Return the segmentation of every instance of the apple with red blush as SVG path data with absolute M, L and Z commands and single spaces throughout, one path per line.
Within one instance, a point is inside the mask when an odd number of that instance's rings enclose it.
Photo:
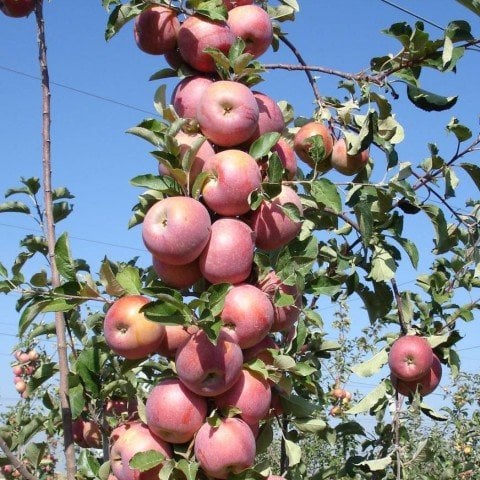
M 193 75 L 185 78 L 177 84 L 172 93 L 171 102 L 175 110 L 179 117 L 189 119 L 195 119 L 196 117 L 197 106 L 201 97 L 207 88 L 213 83 L 213 79 L 211 77 L 200 75 Z
M 327 159 L 331 155 L 333 148 L 333 139 L 328 128 L 322 123 L 312 121 L 305 124 L 297 131 L 294 137 L 294 150 L 298 157 L 306 163 L 309 167 L 314 168 L 317 160 L 317 171 L 324 171 L 331 168 L 330 163 Z M 320 137 L 323 143 L 324 149 L 324 153 L 323 158 L 315 159 L 313 156 L 312 148 L 314 145 L 314 137 Z
M 346 140 L 343 137 L 334 143 L 330 161 L 332 167 L 341 174 L 348 176 L 354 175 L 365 169 L 369 161 L 369 149 L 362 150 L 357 153 L 352 155 L 348 153 Z

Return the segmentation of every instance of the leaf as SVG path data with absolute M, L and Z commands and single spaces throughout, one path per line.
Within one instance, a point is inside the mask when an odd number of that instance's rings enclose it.
M 129 21 L 139 14 L 142 11 L 139 8 L 130 4 L 125 5 L 117 6 L 112 12 L 109 17 L 105 33 L 105 39 L 108 41 Z
M 362 466 L 366 467 L 370 471 L 378 471 L 385 470 L 387 466 L 391 464 L 392 463 L 392 459 L 390 455 L 388 456 L 383 458 L 372 460 L 363 461 L 359 463 L 355 464 L 358 466 Z
M 55 223 L 57 223 L 66 218 L 73 210 L 73 206 L 67 202 L 65 201 L 61 201 L 59 202 L 55 202 L 53 205 L 53 218 Z
M 76 271 L 74 261 L 72 257 L 70 249 L 68 233 L 64 232 L 58 239 L 55 245 L 55 258 L 57 267 L 60 274 L 63 277 L 68 281 L 76 281 Z
M 139 311 L 145 314 L 147 318 L 153 321 L 158 322 L 164 325 L 182 325 L 188 323 L 190 323 L 194 315 L 190 308 L 181 301 L 168 294 L 157 294 L 157 300 L 149 303 L 143 306 Z
M 411 85 L 407 85 L 407 94 L 410 101 L 419 108 L 426 111 L 442 111 L 452 108 L 456 103 L 459 96 L 446 97 L 435 94 Z
M 435 231 L 435 253 L 440 254 L 448 252 L 453 247 L 457 244 L 457 239 L 452 235 L 450 235 L 443 211 L 438 207 L 428 204 L 422 204 L 421 209 L 430 217 Z
M 311 415 L 317 410 L 320 409 L 318 405 L 310 402 L 302 397 L 292 394 L 293 395 L 286 396 L 280 395 L 280 401 L 282 406 L 288 414 L 290 413 L 296 417 L 301 418 L 309 417 Z
M 119 283 L 114 274 L 108 260 L 104 259 L 101 266 L 100 271 L 100 281 L 104 286 L 107 294 L 113 296 L 121 296 L 126 293 L 124 287 Z
M 70 405 L 72 412 L 72 418 L 75 419 L 79 417 L 85 406 L 85 402 L 84 391 L 82 384 L 78 382 L 78 384 L 69 388 L 69 397 Z
M 281 134 L 277 132 L 267 132 L 262 135 L 256 140 L 252 144 L 249 149 L 249 155 L 253 157 L 256 161 L 263 157 L 267 155 L 280 138 Z
M 158 71 L 152 75 L 150 76 L 149 81 L 153 81 L 162 79 L 167 78 L 177 77 L 177 71 L 171 68 L 165 68 Z
M 480 189 L 480 167 L 474 164 L 468 163 L 461 163 L 459 166 L 465 170 L 465 171 L 470 177 L 475 184 L 475 185 L 479 191 Z
M 366 201 L 361 201 L 356 203 L 354 207 L 355 215 L 356 215 L 361 234 L 362 242 L 364 246 L 368 246 L 373 235 L 373 227 L 374 221 L 372 212 L 371 203 Z
M 37 301 L 31 304 L 24 308 L 21 315 L 19 321 L 18 334 L 21 338 L 25 333 L 26 331 L 38 314 L 42 312 L 44 307 L 45 307 L 51 302 L 47 300 Z
M 18 435 L 17 441 L 19 445 L 28 445 L 30 440 L 34 437 L 39 433 L 44 430 L 44 422 L 41 416 L 40 415 L 36 416 L 33 416 L 27 424 L 22 426 Z
M 341 213 L 342 209 L 342 201 L 336 185 L 332 182 L 325 178 L 321 178 L 321 179 L 314 181 L 312 185 L 311 193 L 318 205 L 330 208 L 336 213 Z
M 186 478 L 186 480 L 195 480 L 197 477 L 197 473 L 199 468 L 199 464 L 197 462 L 193 462 L 185 460 L 186 459 L 181 459 L 177 464 L 176 468 L 184 474 Z
M 53 362 L 47 363 L 42 363 L 31 377 L 28 383 L 28 388 L 30 392 L 34 392 L 37 388 L 45 382 L 53 377 L 59 370 L 57 364 Z
M 415 243 L 408 239 L 397 236 L 392 237 L 400 244 L 407 254 L 411 262 L 413 267 L 416 269 L 418 265 L 419 257 L 419 253 L 417 247 Z
M 118 282 L 125 291 L 126 293 L 135 295 L 141 293 L 141 282 L 139 269 L 129 265 L 120 271 L 115 277 Z
M 289 439 L 285 439 L 284 441 L 286 454 L 288 458 L 289 462 L 289 467 L 292 467 L 297 464 L 300 463 L 302 454 L 301 447 L 297 444 Z
M 459 3 L 473 12 L 477 15 L 480 16 L 480 1 L 478 0 L 455 0 Z
M 301 431 L 307 433 L 317 433 L 322 431 L 326 429 L 327 425 L 325 421 L 319 418 L 312 419 L 295 419 L 293 422 L 296 427 Z
M 394 259 L 388 251 L 381 246 L 375 245 L 374 247 L 374 251 L 371 262 L 371 269 L 368 278 L 369 278 L 377 282 L 382 282 L 391 280 L 394 277 L 397 267 Z
M 421 411 L 426 415 L 434 420 L 439 421 L 446 421 L 450 419 L 446 416 L 441 414 L 423 402 L 420 405 Z
M 384 379 L 375 389 L 370 392 L 357 403 L 352 406 L 352 407 L 345 412 L 348 414 L 358 414 L 363 413 L 368 411 L 374 407 L 385 398 L 387 391 L 386 385 L 386 381 Z
M 21 213 L 30 214 L 30 210 L 28 206 L 22 202 L 14 201 L 9 201 L 0 204 L 0 213 Z
M 385 347 L 374 355 L 373 357 L 357 365 L 351 367 L 352 372 L 361 377 L 368 377 L 373 375 L 379 371 L 388 361 L 388 355 L 387 351 Z

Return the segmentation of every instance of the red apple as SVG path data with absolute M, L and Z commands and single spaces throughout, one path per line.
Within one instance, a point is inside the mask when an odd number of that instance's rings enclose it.
M 202 396 L 216 396 L 229 389 L 239 377 L 243 362 L 243 356 L 240 348 L 224 330 L 220 332 L 216 345 L 211 342 L 203 330 L 195 334 L 177 350 L 175 362 L 177 373 L 181 381 L 191 390 L 195 393 Z
M 246 369 L 243 369 L 240 377 L 231 388 L 221 395 L 215 397 L 215 404 L 220 408 L 235 407 L 241 410 L 240 416 L 246 423 L 254 425 L 260 421 L 267 417 L 271 403 L 271 390 L 269 381 L 257 374 Z
M 211 284 L 226 283 L 230 283 L 234 284 L 242 282 L 247 279 L 250 274 L 253 263 L 254 245 L 254 235 L 252 230 L 246 223 L 234 218 L 222 218 L 213 223 L 212 227 L 210 240 L 200 256 L 199 263 L 202 274 Z
M 155 55 L 161 55 L 166 53 L 175 49 L 177 42 L 177 38 L 180 25 L 176 11 L 167 7 L 158 5 L 150 7 L 142 11 L 142 13 L 136 17 L 134 24 L 134 36 L 137 46 L 144 52 Z
M 118 480 L 158 480 L 159 471 L 161 470 L 162 464 L 144 472 L 133 469 L 129 466 L 130 459 L 137 453 L 153 450 L 159 452 L 167 458 L 171 458 L 172 452 L 170 445 L 154 435 L 145 424 L 138 422 L 129 422 L 114 429 L 110 437 L 111 443 L 110 458 L 112 471 Z
M 138 419 L 138 404 L 136 399 L 132 398 L 122 398 L 114 397 L 107 400 L 104 411 L 106 416 L 128 418 L 128 420 Z
M 153 255 L 163 262 L 174 265 L 183 265 L 193 262 L 200 254 L 206 245 L 210 237 L 211 223 L 208 211 L 199 201 L 189 197 L 176 196 L 162 199 L 156 203 L 150 208 L 145 216 L 143 223 L 142 235 L 145 246 Z
M 172 95 L 171 102 L 177 114 L 183 118 L 195 119 L 197 107 L 200 99 L 207 87 L 209 87 L 213 82 L 212 78 L 199 75 L 193 75 L 185 78 L 179 82 L 173 91 Z
M 266 365 L 273 365 L 274 362 L 273 355 L 267 350 L 272 349 L 278 350 L 279 348 L 276 342 L 270 336 L 266 336 L 266 337 L 252 347 L 243 350 L 244 359 L 245 363 L 251 360 L 259 359 L 263 361 Z
M 177 350 L 182 345 L 187 341 L 194 332 L 190 333 L 190 330 L 194 327 L 189 327 L 188 329 L 181 325 L 165 325 L 165 335 L 157 348 L 157 352 L 161 355 L 167 358 L 174 358 Z
M 221 315 L 221 319 L 224 325 L 229 328 L 230 332 L 242 349 L 251 347 L 257 344 L 266 337 L 272 326 L 274 317 L 274 310 L 271 302 L 268 296 L 261 290 L 253 285 L 245 284 L 241 284 L 233 287 L 227 294 L 225 298 L 224 305 Z
M 432 367 L 434 356 L 433 352 L 426 338 L 413 335 L 406 335 L 397 339 L 392 345 L 389 352 L 388 361 L 391 372 L 399 379 L 410 382 L 426 375 Z
M 336 170 L 344 175 L 348 176 L 355 175 L 365 168 L 369 160 L 369 151 L 368 149 L 361 151 L 354 155 L 349 155 L 347 152 L 346 140 L 343 138 L 338 140 L 334 143 L 331 158 L 331 166 Z
M 268 132 L 275 132 L 282 133 L 285 127 L 284 117 L 281 110 L 277 103 L 272 98 L 267 95 L 257 91 L 252 91 L 253 94 L 257 102 L 259 113 L 259 117 L 256 128 L 253 134 L 250 138 L 247 143 L 251 143 L 262 135 Z
M 17 392 L 21 394 L 25 392 L 27 388 L 27 384 L 22 380 L 19 381 L 15 383 L 15 388 L 17 391 Z
M 129 295 L 116 300 L 109 309 L 105 317 L 104 324 L 104 335 L 107 343 L 113 352 L 128 359 L 141 359 L 155 352 L 165 333 L 165 329 L 163 325 L 146 318 L 144 314 L 139 312 L 140 308 L 150 302 L 148 298 L 138 295 Z
M 22 375 L 23 371 L 22 367 L 20 365 L 16 365 L 12 367 L 12 371 L 15 376 L 19 376 Z
M 28 363 L 30 360 L 28 353 L 24 352 L 21 352 L 19 356 L 19 361 L 22 363 Z
M 235 37 L 240 37 L 245 43 L 245 53 L 250 53 L 255 58 L 257 58 L 267 51 L 272 42 L 273 34 L 272 22 L 267 12 L 257 5 L 245 5 L 235 7 L 228 12 L 228 16 L 227 23 Z
M 250 214 L 249 223 L 255 234 L 255 242 L 256 246 L 264 250 L 274 250 L 282 247 L 294 239 L 300 231 L 301 227 L 301 223 L 293 220 L 283 211 L 282 206 L 288 203 L 294 204 L 301 214 L 303 210 L 300 198 L 296 192 L 291 188 L 287 186 L 282 186 L 280 194 L 275 197 L 271 200 L 264 200 L 258 208 Z
M 235 38 L 226 22 L 220 21 L 213 21 L 201 16 L 194 15 L 187 18 L 180 27 L 178 34 L 178 46 L 180 53 L 186 62 L 195 69 L 201 72 L 215 72 L 216 68 L 213 58 L 203 50 L 207 48 L 216 48 L 228 55 L 230 48 L 234 42 Z
M 182 289 L 190 287 L 194 284 L 201 278 L 201 274 L 198 263 L 198 259 L 195 259 L 194 261 L 184 265 L 171 265 L 164 262 L 155 257 L 152 257 L 152 264 L 154 269 L 158 276 L 167 286 L 179 289 Z
M 251 193 L 260 187 L 261 183 L 261 177 L 260 170 L 255 159 L 245 152 L 238 150 L 230 149 L 232 150 L 225 150 L 210 157 L 206 160 L 203 167 L 203 171 L 211 173 L 214 178 L 210 178 L 205 181 L 202 191 L 203 199 L 206 205 L 212 210 L 220 215 L 229 216 L 235 216 L 245 214 L 251 209 L 248 200 Z
M 92 421 L 86 420 L 80 417 L 79 417 L 72 422 L 72 430 L 74 442 L 78 445 L 83 448 L 101 448 L 102 444 L 102 434 L 98 424 Z
M 205 421 L 207 410 L 207 399 L 196 394 L 184 386 L 180 380 L 176 379 L 168 379 L 162 381 L 153 388 L 148 397 L 146 403 L 146 422 L 150 430 L 156 435 L 163 440 L 175 444 L 189 442 Z
M 224 5 L 226 6 L 227 10 L 230 10 L 236 7 L 243 5 L 249 5 L 253 4 L 254 0 L 223 0 Z
M 294 149 L 296 154 L 308 165 L 312 168 L 314 168 L 315 164 L 314 160 L 310 151 L 312 147 L 312 137 L 321 136 L 324 146 L 325 153 L 324 158 L 329 157 L 333 149 L 333 139 L 327 127 L 320 123 L 316 122 L 309 122 L 300 128 L 295 135 L 294 140 Z M 320 166 L 319 171 L 327 170 L 330 166 L 329 162 L 323 162 L 323 166 Z
M 204 135 L 214 144 L 225 147 L 231 147 L 241 144 L 249 139 L 255 131 L 259 118 L 259 111 L 257 102 L 251 90 L 246 86 L 238 82 L 225 80 L 215 82 L 206 89 L 200 99 L 197 107 L 196 118 Z
M 35 6 L 35 0 L 0 0 L 0 9 L 5 15 L 18 18 L 28 16 L 34 10 Z
M 230 474 L 238 473 L 254 465 L 256 447 L 255 446 L 255 438 L 251 429 L 243 420 L 236 418 L 226 418 L 221 420 L 219 427 L 213 427 L 207 423 L 202 426 L 196 435 L 194 447 L 195 457 L 206 474 L 217 479 L 228 479 Z
M 14 376 L 13 382 L 15 383 L 13 384 L 18 384 L 20 382 L 24 381 L 22 377 L 20 376 Z
M 283 166 L 287 173 L 287 179 L 292 180 L 296 176 L 297 170 L 297 162 L 294 150 L 287 141 L 282 137 L 272 149 L 272 153 L 273 152 L 277 153 Z

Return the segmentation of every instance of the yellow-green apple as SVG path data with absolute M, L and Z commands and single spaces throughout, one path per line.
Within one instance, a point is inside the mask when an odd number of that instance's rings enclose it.
M 226 6 L 227 10 L 230 10 L 236 7 L 243 5 L 249 5 L 253 4 L 254 0 L 223 0 L 223 4 Z
M 433 363 L 434 355 L 431 347 L 426 338 L 414 335 L 406 335 L 397 339 L 391 346 L 388 357 L 388 362 L 391 372 L 396 377 L 405 381 L 411 381 L 419 379 L 428 373 Z
M 355 175 L 365 168 L 369 160 L 369 149 L 365 149 L 353 155 L 348 155 L 347 150 L 346 139 L 341 138 L 334 143 L 330 161 L 333 168 L 344 175 L 348 176 Z
M 107 343 L 113 352 L 128 359 L 141 359 L 155 352 L 165 333 L 164 326 L 156 322 L 150 320 L 139 310 L 145 305 L 151 301 L 147 298 L 139 295 L 127 295 L 116 300 L 106 313 L 104 323 L 104 335 Z
M 214 398 L 216 406 L 220 408 L 235 407 L 241 410 L 240 417 L 247 423 L 253 425 L 266 418 L 270 409 L 271 401 L 271 390 L 269 382 L 259 374 L 244 368 L 239 378 L 231 388 L 224 393 Z
M 322 138 L 324 149 L 324 154 L 323 159 L 318 159 L 323 165 L 317 165 L 317 170 L 322 171 L 327 170 L 331 167 L 329 161 L 323 161 L 332 154 L 333 146 L 333 140 L 329 130 L 326 126 L 318 122 L 309 122 L 300 128 L 295 135 L 294 140 L 294 150 L 300 159 L 312 168 L 316 165 L 311 151 L 313 144 L 312 138 L 320 136 Z
M 240 376 L 243 362 L 243 355 L 240 348 L 227 332 L 220 331 L 216 345 L 212 343 L 204 331 L 200 330 L 190 337 L 188 341 L 178 348 L 175 359 L 175 363 L 178 376 L 185 386 L 197 394 L 203 396 L 216 396 L 228 390 Z
M 177 17 L 176 11 L 164 6 L 159 5 L 152 6 L 144 10 L 136 18 L 134 24 L 134 36 L 137 46 L 144 52 L 155 55 L 162 55 L 176 48 L 178 32 L 180 28 L 180 23 Z
M 187 328 L 181 325 L 165 325 L 165 335 L 159 345 L 157 349 L 157 353 L 167 358 L 174 358 L 177 350 L 182 345 L 186 342 L 195 331 L 190 331 L 197 328 L 193 326 Z
M 267 12 L 257 5 L 244 5 L 235 7 L 228 12 L 228 16 L 227 23 L 235 37 L 240 37 L 245 43 L 245 52 L 250 54 L 257 58 L 267 51 L 272 42 L 273 36 L 273 31 L 272 22 Z
M 253 94 L 257 102 L 259 113 L 259 117 L 256 128 L 253 134 L 246 143 L 251 143 L 262 135 L 269 132 L 276 132 L 280 133 L 284 131 L 285 125 L 283 114 L 279 106 L 272 98 L 265 94 L 257 91 L 252 91 Z
M 35 6 L 35 0 L 0 0 L 0 10 L 6 15 L 12 17 L 18 18 L 28 16 L 34 10 Z
M 223 309 L 220 316 L 222 322 L 242 349 L 248 348 L 257 344 L 265 338 L 273 324 L 274 314 L 273 306 L 268 296 L 261 290 L 253 285 L 247 284 L 234 285 L 225 297 Z
M 266 365 L 273 365 L 274 359 L 272 354 L 268 349 L 273 349 L 278 350 L 279 348 L 273 337 L 267 336 L 256 344 L 249 348 L 243 350 L 244 359 L 245 363 L 251 360 L 259 359 L 263 361 Z
M 207 423 L 204 424 L 196 434 L 194 446 L 195 457 L 206 474 L 217 479 L 227 479 L 232 474 L 238 473 L 254 465 L 256 447 L 254 434 L 246 422 L 238 418 L 226 418 L 220 420 L 219 426 L 214 427 Z
M 154 256 L 152 258 L 152 265 L 160 280 L 168 286 L 179 289 L 182 289 L 190 287 L 196 283 L 201 277 L 201 273 L 199 268 L 198 259 L 195 259 L 194 261 L 184 265 L 173 265 L 163 262 Z
M 248 140 L 254 134 L 259 118 L 259 111 L 257 102 L 251 90 L 245 85 L 235 81 L 221 80 L 214 83 L 206 88 L 197 105 L 196 118 L 204 135 L 214 144 L 224 147 L 230 147 L 239 145 Z
M 279 157 L 283 167 L 286 172 L 286 178 L 291 181 L 295 176 L 297 172 L 297 161 L 294 150 L 290 144 L 284 138 L 280 138 L 276 145 L 272 148 L 272 152 L 276 152 Z
M 149 430 L 148 426 L 140 422 L 128 422 L 120 426 L 113 430 L 110 437 L 111 445 L 110 454 L 111 468 L 114 475 L 120 480 L 158 480 L 158 476 L 163 464 L 161 464 L 149 470 L 142 472 L 131 468 L 129 463 L 133 456 L 138 453 L 153 450 L 165 456 L 165 458 L 171 458 L 172 454 L 171 446 L 166 442 L 157 437 Z
M 206 398 L 196 394 L 183 385 L 179 379 L 166 379 L 157 384 L 151 391 L 146 402 L 146 422 L 150 430 L 161 439 L 169 443 L 178 444 L 190 441 L 205 421 L 207 412 L 207 402 Z
M 210 215 L 205 207 L 198 201 L 190 197 L 176 196 L 162 199 L 154 204 L 147 212 L 143 222 L 142 235 L 145 246 L 160 261 L 174 265 L 183 265 L 193 262 L 200 254 L 209 240 L 211 227 Z
M 178 83 L 172 93 L 171 102 L 177 114 L 182 118 L 195 119 L 196 115 L 197 106 L 201 97 L 206 89 L 208 87 L 213 83 L 213 79 L 211 77 L 200 75 L 194 75 L 185 78 Z
M 202 190 L 203 199 L 208 208 L 221 215 L 226 216 L 235 216 L 247 213 L 251 209 L 248 200 L 251 193 L 259 188 L 262 180 L 260 170 L 258 165 L 254 158 L 244 151 L 235 149 L 229 149 L 218 153 L 206 159 L 202 170 L 211 174 L 211 178 L 207 179 L 204 184 Z
M 227 55 L 231 47 L 235 40 L 234 36 L 226 22 L 222 21 L 213 21 L 198 15 L 194 15 L 187 18 L 182 24 L 178 33 L 178 47 L 181 55 L 185 61 L 187 63 L 199 72 L 215 72 L 216 69 L 213 57 L 204 51 L 207 48 L 214 48 L 218 49 Z
M 235 218 L 221 218 L 212 224 L 211 235 L 206 247 L 201 254 L 199 260 L 200 269 L 204 277 L 212 284 L 225 283 L 230 283 L 234 284 L 243 282 L 247 279 L 251 272 L 253 263 L 254 245 L 254 234 L 250 227 L 245 223 Z
M 295 205 L 301 215 L 303 210 L 300 198 L 296 192 L 290 187 L 283 185 L 279 194 L 271 200 L 264 200 L 261 204 L 249 217 L 248 222 L 255 234 L 255 243 L 257 247 L 268 251 L 277 249 L 285 245 L 294 239 L 301 229 L 301 222 L 293 220 L 287 215 L 282 207 L 289 203 Z

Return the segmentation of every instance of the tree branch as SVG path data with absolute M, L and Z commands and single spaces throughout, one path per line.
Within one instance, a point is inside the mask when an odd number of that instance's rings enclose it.
M 10 449 L 4 439 L 0 435 L 0 447 L 3 451 L 8 459 L 11 463 L 25 479 L 30 480 L 38 480 L 38 478 L 29 472 L 25 465 L 20 461 Z

